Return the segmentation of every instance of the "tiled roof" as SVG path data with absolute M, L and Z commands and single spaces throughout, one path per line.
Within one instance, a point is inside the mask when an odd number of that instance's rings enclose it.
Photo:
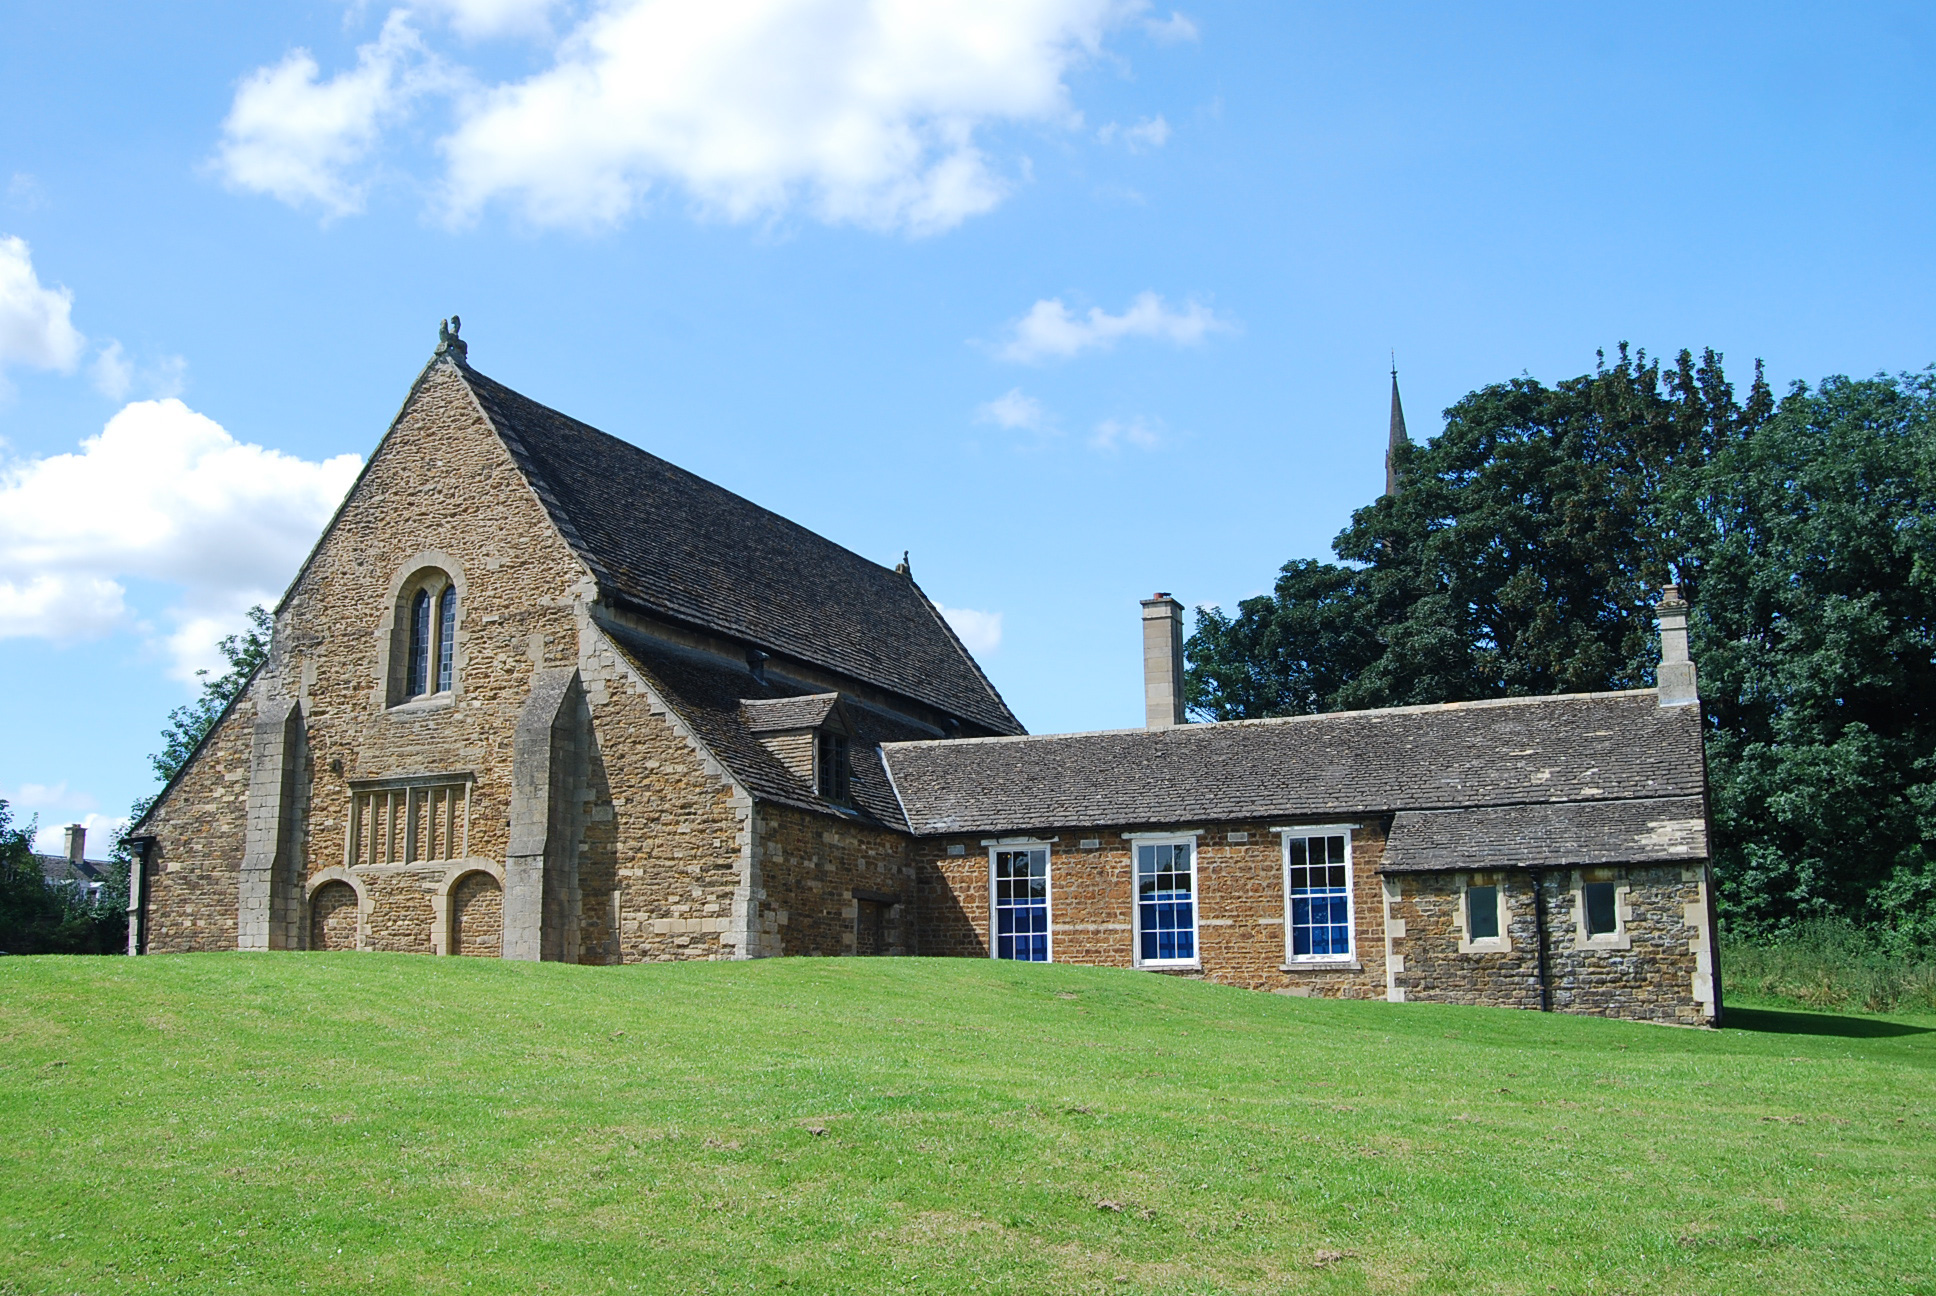
M 677 648 L 609 624 L 601 628 L 625 656 L 651 683 L 684 723 L 749 793 L 759 798 L 828 813 L 842 813 L 805 780 L 791 771 L 758 740 L 744 718 L 748 699 L 758 706 L 795 704 L 818 710 L 823 717 L 839 695 L 790 694 L 784 682 L 761 683 L 744 666 Z M 879 759 L 878 744 L 921 736 L 926 732 L 848 696 L 844 711 L 856 730 L 850 745 L 852 808 L 887 826 L 904 830 L 907 825 Z
M 890 744 L 884 755 L 909 823 L 916 834 L 1142 824 L 1166 825 L 1270 816 L 1322 816 L 1537 803 L 1700 797 L 1704 789 L 1699 707 L 1661 707 L 1653 690 L 1335 713 L 1279 719 L 1079 734 Z
M 1708 854 L 1703 804 L 1698 796 L 1616 801 L 1592 801 L 1399 813 L 1395 816 L 1385 848 L 1383 872 L 1415 872 L 1463 869 L 1536 868 L 1703 860 Z
M 35 858 L 45 880 L 51 883 L 62 883 L 71 882 L 90 883 L 102 881 L 113 864 L 109 861 L 95 860 L 81 860 L 78 868 L 68 856 L 36 853 Z
M 1022 727 L 938 612 L 913 581 L 645 451 L 530 400 L 466 366 L 460 372 L 562 533 L 595 574 L 604 593 L 628 599 L 648 611 L 817 665 L 921 702 L 995 733 L 1021 733 Z
M 820 727 L 838 703 L 839 693 L 822 693 L 779 698 L 743 700 L 741 706 L 743 720 L 748 730 L 754 733 L 767 733 Z

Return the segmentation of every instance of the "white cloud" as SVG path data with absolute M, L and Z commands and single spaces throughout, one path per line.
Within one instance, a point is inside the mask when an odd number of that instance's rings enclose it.
M 71 323 L 72 293 L 66 289 L 42 287 L 33 266 L 28 243 L 17 237 L 0 237 L 0 370 L 13 365 L 72 373 L 85 347 L 85 338 Z
M 1179 310 L 1172 310 L 1157 293 L 1147 292 L 1138 295 L 1124 312 L 1114 315 L 1094 306 L 1083 316 L 1074 316 L 1060 298 L 1038 300 L 1027 314 L 1013 326 L 1013 337 L 997 352 L 1002 359 L 1028 363 L 1071 358 L 1087 350 L 1112 348 L 1123 337 L 1145 337 L 1185 346 L 1199 344 L 1209 333 L 1229 330 L 1234 326 L 1194 300 Z
M 32 636 L 63 640 L 99 635 L 128 623 L 124 581 L 134 577 L 180 586 L 182 599 L 169 613 L 177 628 L 169 640 L 177 675 L 187 678 L 197 666 L 216 665 L 213 640 L 236 628 L 250 603 L 272 600 L 287 582 L 355 476 L 362 461 L 350 454 L 315 463 L 237 440 L 219 425 L 173 398 L 128 404 L 75 453 L 16 461 L 0 468 L 0 637 Z
M 1141 152 L 1149 148 L 1161 148 L 1174 132 L 1165 119 L 1159 115 L 1144 120 L 1133 126 L 1125 128 L 1114 122 L 1108 123 L 1097 131 L 1098 139 L 1105 144 L 1109 144 L 1120 138 L 1132 153 Z
M 112 400 L 121 400 L 125 397 L 133 381 L 133 368 L 125 357 L 121 344 L 117 341 L 110 341 L 97 356 L 91 370 L 93 382 L 97 389 Z
M 112 400 L 123 400 L 139 381 L 146 394 L 157 399 L 180 395 L 183 388 L 186 372 L 186 360 L 179 356 L 168 356 L 138 369 L 128 358 L 118 340 L 110 340 L 99 352 L 90 368 L 90 375 L 97 390 Z
M 1003 631 L 1003 614 L 999 612 L 988 612 L 969 609 L 952 608 L 938 604 L 937 608 L 970 652 L 977 655 L 991 654 L 999 648 Z
M 278 64 L 256 70 L 239 86 L 213 165 L 234 187 L 269 194 L 295 207 L 312 201 L 333 217 L 361 210 L 366 186 L 348 179 L 346 172 L 369 154 L 378 141 L 381 126 L 423 92 L 451 84 L 440 63 L 427 53 L 403 10 L 391 12 L 376 40 L 359 48 L 356 68 L 323 81 L 316 59 L 305 48 L 293 50 Z
M 1114 452 L 1126 445 L 1142 449 L 1154 449 L 1162 441 L 1157 421 L 1138 416 L 1126 420 L 1106 419 L 1097 424 L 1089 442 L 1093 448 L 1107 452 Z
M 64 855 L 66 851 L 65 828 L 68 823 L 80 822 L 85 830 L 84 858 L 91 860 L 104 860 L 108 858 L 118 837 L 128 824 L 128 818 L 102 815 L 98 813 L 86 813 L 77 820 L 63 817 L 59 822 L 43 822 L 34 838 L 33 849 L 44 854 Z
M 1036 399 L 1015 388 L 997 398 L 978 407 L 976 414 L 976 422 L 994 424 L 1005 429 L 1043 431 L 1050 426 L 1051 421 L 1045 407 Z
M 620 222 L 657 191 L 684 193 L 703 211 L 732 220 L 770 219 L 798 209 L 826 222 L 918 234 L 944 230 L 997 205 L 1029 168 L 1026 157 L 991 157 L 984 136 L 1001 125 L 1080 127 L 1065 79 L 1071 68 L 1101 53 L 1104 36 L 1141 15 L 1147 0 L 600 0 L 554 41 L 551 22 L 570 10 L 549 0 L 425 0 L 423 11 L 464 36 L 525 35 L 549 65 L 527 77 L 487 86 L 441 60 L 424 45 L 403 8 L 392 11 L 378 39 L 359 48 L 356 66 L 328 78 L 306 48 L 247 76 L 238 89 L 213 166 L 233 185 L 337 216 L 360 210 L 384 131 L 427 93 L 450 95 L 455 124 L 441 141 L 443 210 L 460 222 L 501 201 L 537 225 L 596 227 Z
M 775 214 L 799 202 L 824 221 L 922 233 L 944 229 L 998 204 L 1008 187 L 976 142 L 976 129 L 994 122 L 1073 122 L 1063 73 L 1098 47 L 1106 29 L 1126 14 L 1120 0 L 730 0 L 698 6 L 682 0 L 625 0 L 602 7 L 564 40 L 555 66 L 523 82 L 495 88 L 446 142 L 452 210 L 468 216 L 493 199 L 511 199 L 539 224 L 598 225 L 622 219 L 659 181 L 682 185 L 705 209 L 739 220 Z
M 551 11 L 556 7 L 556 0 L 420 0 L 419 8 L 442 15 L 460 35 L 474 39 L 508 35 L 537 34 L 548 30 Z
M 1145 32 L 1159 44 L 1172 44 L 1196 41 L 1199 37 L 1199 29 L 1191 19 L 1177 11 L 1173 11 L 1167 19 L 1144 19 L 1143 24 Z
M 85 793 L 71 790 L 66 782 L 48 785 L 29 782 L 14 789 L 0 789 L 0 800 L 6 800 L 16 828 L 25 828 L 27 819 L 38 816 L 40 822 L 33 840 L 33 849 L 42 853 L 65 855 L 65 827 L 79 821 L 86 831 L 85 858 L 105 860 L 127 822 L 126 818 L 100 814 L 98 799 Z
M 9 207 L 24 212 L 32 212 L 44 206 L 46 201 L 45 191 L 36 177 L 27 172 L 14 172 L 10 179 L 6 191 L 6 202 Z

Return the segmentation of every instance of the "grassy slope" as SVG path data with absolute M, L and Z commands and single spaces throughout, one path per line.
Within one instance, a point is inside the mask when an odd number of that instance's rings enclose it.
M 1121 971 L 924 960 L 808 960 L 601 970 L 392 955 L 0 959 L 0 1293 L 122 1290 L 502 1291 L 1749 1292 L 1936 1292 L 1936 1022 L 1739 1013 L 1748 1029 L 1702 1032 L 1496 1010 L 1294 1000 Z

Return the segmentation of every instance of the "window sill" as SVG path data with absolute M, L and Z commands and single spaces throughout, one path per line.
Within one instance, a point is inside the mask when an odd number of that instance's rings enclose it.
M 385 713 L 400 717 L 408 717 L 439 712 L 452 709 L 456 706 L 456 695 L 452 692 L 443 692 L 431 696 L 415 698 L 387 708 Z
M 1349 970 L 1362 970 L 1362 962 L 1355 958 L 1315 959 L 1288 962 L 1280 966 L 1280 971 L 1286 973 Z
M 1200 960 L 1189 960 L 1185 961 L 1152 961 L 1135 964 L 1138 969 L 1156 972 L 1201 971 L 1202 967 Z

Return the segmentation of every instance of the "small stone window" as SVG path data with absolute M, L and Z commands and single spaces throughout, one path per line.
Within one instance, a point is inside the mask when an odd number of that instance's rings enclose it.
M 1619 931 L 1616 901 L 1616 884 L 1609 882 L 1589 882 L 1582 886 L 1585 930 L 1588 937 L 1614 935 Z
M 453 861 L 467 857 L 470 783 L 468 779 L 437 780 L 427 779 L 352 788 L 347 867 Z
M 1611 868 L 1592 868 L 1574 873 L 1571 894 L 1575 917 L 1575 948 L 1585 950 L 1618 950 L 1631 948 L 1631 937 L 1628 931 L 1630 887 L 1619 871 Z
M 847 804 L 851 799 L 851 768 L 850 741 L 846 734 L 824 729 L 818 735 L 816 770 L 818 792 L 826 799 L 837 804 Z
M 1499 911 L 1499 891 L 1498 886 L 1470 886 L 1465 890 L 1467 939 L 1471 941 L 1494 940 L 1500 936 Z

